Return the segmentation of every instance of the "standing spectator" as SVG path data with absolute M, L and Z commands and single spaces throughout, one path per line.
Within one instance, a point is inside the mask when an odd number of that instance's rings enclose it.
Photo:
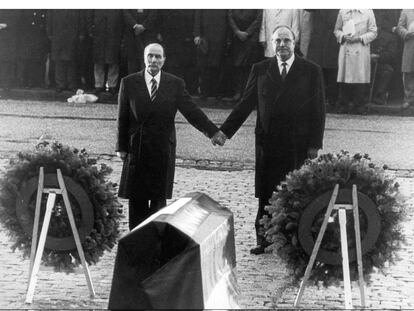
M 308 50 L 310 41 L 310 38 L 312 30 L 312 23 L 313 25 L 312 18 L 312 14 L 309 10 L 301 9 L 299 11 L 300 24 L 299 22 L 300 28 L 299 32 L 300 38 L 297 39 L 300 43 L 299 50 L 302 57 L 307 57 Z
M 370 79 L 374 82 L 373 89 L 373 102 L 380 105 L 386 104 L 387 100 L 388 100 L 389 86 L 394 70 L 394 65 L 397 61 L 398 55 L 398 37 L 392 33 L 384 30 L 379 26 L 377 26 L 378 32 L 377 38 L 372 42 L 371 49 L 371 58 L 373 63 L 375 76 Z
M 201 95 L 203 99 L 210 96 L 218 98 L 219 94 L 219 86 L 222 82 L 223 84 L 222 77 L 224 73 L 221 67 L 224 59 L 226 41 L 227 39 L 227 10 L 207 9 L 199 9 L 195 11 L 194 34 L 194 42 L 198 48 L 197 62 L 201 72 Z
M 312 28 L 306 58 L 316 63 L 322 67 L 325 84 L 325 93 L 328 104 L 332 106 L 336 105 L 338 97 L 337 75 L 338 67 L 338 53 L 339 47 L 334 32 L 335 25 L 339 10 L 335 9 L 315 9 L 310 10 L 312 17 Z
M 400 39 L 396 31 L 397 26 L 401 11 L 401 9 L 373 9 L 374 13 L 377 27 L 382 29 L 381 31 L 389 33 L 396 38 L 397 43 L 394 47 L 395 53 L 395 58 L 392 63 L 393 73 L 389 84 L 388 91 L 388 99 L 402 99 L 404 95 L 403 79 L 402 77 L 401 66 L 403 47 L 403 43 Z
M 158 41 L 156 38 L 158 33 L 157 29 L 158 15 L 156 10 L 129 9 L 127 10 L 123 10 L 124 28 L 124 41 L 127 57 L 128 69 L 128 73 L 132 73 L 137 72 L 144 68 L 143 55 L 144 47 L 149 43 Z
M 63 90 L 68 89 L 72 91 L 76 90 L 78 84 L 76 71 L 77 67 L 77 59 L 79 43 L 84 37 L 84 26 L 81 21 L 80 10 L 66 9 L 55 9 L 50 11 L 47 17 L 47 34 L 51 41 L 51 58 L 54 62 L 55 72 L 56 91 L 60 92 Z
M 14 10 L 2 9 L 0 12 L 0 87 L 6 90 L 10 89 L 14 82 L 15 73 L 16 57 L 16 42 L 17 34 L 18 14 L 18 10 Z
M 167 71 L 184 79 L 187 89 L 191 95 L 196 95 L 198 86 L 197 82 L 198 78 L 196 70 L 196 49 L 193 40 L 194 10 L 188 9 L 166 9 L 158 11 L 160 28 L 161 42 L 165 50 L 168 61 L 165 66 Z
M 403 74 L 404 92 L 404 100 L 403 107 L 407 108 L 410 106 L 414 106 L 414 9 L 403 9 L 401 13 L 400 18 L 398 23 L 397 32 L 401 37 L 404 41 L 404 45 L 402 62 L 402 66 L 401 70 Z
M 275 56 L 275 53 L 272 47 L 272 38 L 273 30 L 278 26 L 282 25 L 286 25 L 290 27 L 293 31 L 295 38 L 296 46 L 300 46 L 298 42 L 300 34 L 300 21 L 299 10 L 295 9 L 263 9 L 263 15 L 261 27 L 259 36 L 259 40 L 264 46 L 265 50 L 264 55 L 269 58 Z
M 235 94 L 233 98 L 236 101 L 240 99 L 249 74 L 250 68 L 253 63 L 257 62 L 259 57 L 258 40 L 262 17 L 262 10 L 252 9 L 253 10 L 238 9 L 233 10 L 229 10 L 228 19 L 229 17 L 229 23 L 233 33 L 231 41 L 232 57 L 232 63 L 234 67 L 233 73 L 235 78 Z
M 340 112 L 348 112 L 349 101 L 353 102 L 353 112 L 360 114 L 365 114 L 365 101 L 364 97 L 370 82 L 371 65 L 370 54 L 370 43 L 377 37 L 377 29 L 373 10 L 345 9 L 339 11 L 334 31 L 334 33 L 340 46 L 338 58 L 338 74 L 337 81 L 340 83 L 339 88 L 339 96 Z
M 119 75 L 119 67 L 122 32 L 122 10 L 97 9 L 99 10 L 94 10 L 93 23 L 91 27 L 93 42 L 94 78 L 95 76 L 95 94 L 105 91 L 107 82 L 110 93 L 114 95 L 117 91 L 117 87 Z
M 88 90 L 94 90 L 94 72 L 93 49 L 93 45 L 92 28 L 93 22 L 94 10 L 90 9 L 84 9 L 80 11 L 81 17 L 81 24 L 85 26 L 85 34 L 84 39 L 80 41 L 78 58 L 78 66 L 77 70 L 78 76 L 77 80 L 80 81 L 82 88 Z
M 17 37 L 18 43 L 17 55 L 18 59 L 17 66 L 17 77 L 19 85 L 25 87 L 40 87 L 45 85 L 45 74 L 47 54 L 49 52 L 50 46 L 46 31 L 46 10 L 20 10 L 19 12 L 18 33 Z

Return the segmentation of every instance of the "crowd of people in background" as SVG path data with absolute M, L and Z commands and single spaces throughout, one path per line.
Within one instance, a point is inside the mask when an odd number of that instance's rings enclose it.
M 297 54 L 320 65 L 324 75 L 327 104 L 337 107 L 339 112 L 348 112 L 352 109 L 357 113 L 363 113 L 367 101 L 384 105 L 391 98 L 403 98 L 404 107 L 414 106 L 414 9 L 339 10 L 335 9 L 193 9 L 123 9 L 69 10 L 61 9 L 39 10 L 11 10 L 1 9 L 0 14 L 0 85 L 1 89 L 45 87 L 53 88 L 58 92 L 65 90 L 75 91 L 79 88 L 98 94 L 108 92 L 115 96 L 118 90 L 120 78 L 144 68 L 143 49 L 148 43 L 157 42 L 164 47 L 167 59 L 165 70 L 184 79 L 189 93 L 204 99 L 212 97 L 218 100 L 225 98 L 237 101 L 242 97 L 252 63 L 274 56 L 270 41 L 273 30 L 277 25 L 289 25 L 295 33 Z

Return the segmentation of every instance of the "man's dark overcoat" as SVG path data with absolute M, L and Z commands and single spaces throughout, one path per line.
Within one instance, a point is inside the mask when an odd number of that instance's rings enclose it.
M 81 17 L 80 10 L 70 9 L 53 9 L 48 12 L 47 19 L 47 33 L 51 41 L 51 56 L 52 60 L 75 61 L 79 45 L 79 37 L 85 34 L 85 26 Z
M 128 155 L 123 167 L 118 195 L 123 198 L 130 198 L 136 195 L 150 199 L 169 199 L 172 195 L 175 167 L 176 145 L 175 116 L 178 109 L 190 123 L 209 137 L 213 136 L 219 129 L 211 122 L 197 105 L 193 103 L 185 88 L 183 80 L 166 72 L 162 72 L 156 99 L 151 103 L 144 76 L 144 70 L 126 77 L 121 80 L 118 102 L 118 118 L 117 151 L 126 151 Z
M 122 10 L 104 9 L 96 9 L 93 14 L 93 23 L 91 29 L 93 36 L 93 55 L 94 63 L 101 64 L 118 64 L 120 60 L 121 42 L 123 30 L 123 21 Z
M 321 70 L 319 66 L 296 55 L 294 61 L 284 82 L 281 79 L 276 58 L 274 57 L 253 65 L 242 100 L 233 110 L 221 128 L 221 129 L 230 139 L 246 119 L 253 109 L 257 109 L 257 116 L 255 133 L 256 137 L 256 162 L 255 195 L 260 198 L 269 198 L 277 185 L 284 179 L 287 173 L 301 165 L 307 157 L 307 150 L 311 147 L 321 149 L 325 120 L 323 80 Z

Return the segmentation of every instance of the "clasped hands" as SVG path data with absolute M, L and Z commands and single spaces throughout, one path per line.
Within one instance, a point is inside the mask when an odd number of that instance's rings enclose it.
M 214 146 L 216 145 L 223 146 L 226 140 L 227 140 L 227 136 L 220 130 L 214 134 L 211 138 L 211 141 Z

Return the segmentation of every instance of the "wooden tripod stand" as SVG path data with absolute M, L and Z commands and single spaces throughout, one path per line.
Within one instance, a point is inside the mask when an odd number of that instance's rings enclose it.
M 344 282 L 345 302 L 345 309 L 353 309 L 352 303 L 351 286 L 349 267 L 348 246 L 346 224 L 346 210 L 351 210 L 353 211 L 357 258 L 361 306 L 365 308 L 365 298 L 363 273 L 362 256 L 360 231 L 359 214 L 357 190 L 356 185 L 353 185 L 352 192 L 352 204 L 335 204 L 338 195 L 339 185 L 336 184 L 321 227 L 314 246 L 313 250 L 297 295 L 294 303 L 294 307 L 298 306 L 301 300 L 306 284 L 308 280 L 325 232 L 333 209 L 338 210 L 339 218 L 341 242 L 342 262 Z
M 28 288 L 25 303 L 32 303 L 37 279 L 37 275 L 40 267 L 41 259 L 44 249 L 53 208 L 55 204 L 56 196 L 58 194 L 62 195 L 72 231 L 83 269 L 90 293 L 90 297 L 94 298 L 95 294 L 89 270 L 85 257 L 72 211 L 67 191 L 61 171 L 57 168 L 57 177 L 59 188 L 44 188 L 44 168 L 40 166 L 36 203 L 35 216 L 34 220 L 31 250 Z M 38 242 L 38 229 L 40 216 L 41 202 L 43 193 L 47 193 L 48 195 L 45 214 L 41 231 L 40 237 Z

